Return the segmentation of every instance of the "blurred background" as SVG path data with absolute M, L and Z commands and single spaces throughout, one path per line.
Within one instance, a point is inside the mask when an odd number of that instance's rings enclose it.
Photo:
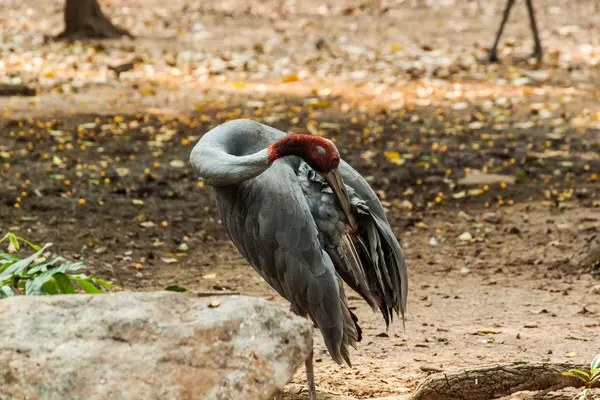
M 201 183 L 187 162 L 190 150 L 203 133 L 231 118 L 251 118 L 289 132 L 308 132 L 334 139 L 344 158 L 365 176 L 380 196 L 407 257 L 411 278 L 406 332 L 397 326 L 386 333 L 379 320 L 355 295 L 349 299 L 363 325 L 365 339 L 353 355 L 354 369 L 340 368 L 329 359 L 319 338 L 315 355 L 318 390 L 336 398 L 371 398 L 408 394 L 430 373 L 447 368 L 519 360 L 588 362 L 593 356 L 588 337 L 597 337 L 600 297 L 598 285 L 600 197 L 600 1 L 532 1 L 543 54 L 541 61 L 528 57 L 535 48 L 525 1 L 515 1 L 499 43 L 496 64 L 487 61 L 507 3 L 499 0 L 263 1 L 106 0 L 77 2 L 69 13 L 63 0 L 1 0 L 0 5 L 0 191 L 0 230 L 15 232 L 38 243 L 53 242 L 55 251 L 87 262 L 92 272 L 126 290 L 160 290 L 178 284 L 191 292 L 232 291 L 280 300 L 239 256 L 220 225 L 212 190 Z M 305 374 L 300 370 L 294 382 L 302 388 Z

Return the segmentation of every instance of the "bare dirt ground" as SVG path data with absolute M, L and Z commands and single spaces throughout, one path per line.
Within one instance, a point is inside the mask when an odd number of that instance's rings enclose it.
M 38 88 L 38 97 L 0 99 L 4 114 L 0 127 L 0 194 L 5 206 L 0 208 L 0 231 L 11 230 L 36 242 L 52 241 L 56 252 L 87 260 L 93 273 L 116 283 L 122 290 L 160 290 L 175 283 L 193 292 L 228 291 L 279 299 L 236 252 L 220 225 L 211 189 L 198 182 L 186 159 L 193 145 L 202 134 L 219 123 L 238 117 L 252 118 L 287 131 L 320 133 L 335 140 L 345 159 L 366 176 L 385 202 L 392 225 L 407 255 L 410 289 L 405 332 L 397 321 L 387 333 L 383 321 L 355 296 L 349 296 L 364 332 L 364 340 L 352 354 L 353 368 L 340 367 L 331 361 L 316 333 L 316 371 L 319 394 L 365 399 L 409 394 L 431 371 L 510 361 L 546 361 L 588 363 L 599 350 L 600 297 L 589 293 L 597 272 L 576 263 L 583 244 L 600 230 L 600 25 L 593 1 L 566 8 L 558 2 L 543 3 L 538 14 L 547 57 L 539 69 L 514 57 L 531 51 L 523 5 L 517 4 L 500 53 L 505 64 L 490 67 L 476 63 L 492 40 L 503 3 L 480 7 L 477 2 L 459 2 L 437 8 L 409 2 L 389 2 L 391 10 L 379 16 L 370 5 L 352 11 L 360 2 L 262 2 L 249 8 L 241 1 L 189 3 L 179 0 L 163 5 L 133 0 L 102 3 L 115 22 L 130 29 L 138 38 L 101 43 L 43 43 L 43 35 L 60 32 L 62 1 L 5 1 L 0 4 L 1 47 L 0 78 L 6 83 L 22 83 Z M 303 400 L 304 371 L 299 369 L 286 397 Z M 117 78 L 107 67 L 135 59 L 135 67 Z M 463 182 L 481 170 L 488 174 L 479 182 Z

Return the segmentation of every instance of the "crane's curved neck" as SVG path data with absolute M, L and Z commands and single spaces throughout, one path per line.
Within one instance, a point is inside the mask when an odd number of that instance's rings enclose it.
M 276 159 L 290 155 L 294 155 L 299 157 L 306 161 L 310 162 L 313 153 L 314 141 L 314 137 L 309 135 L 303 135 L 300 134 L 296 135 L 289 135 L 275 142 L 268 148 L 269 160 L 270 163 L 274 162 Z
M 305 159 L 310 158 L 310 135 L 293 135 L 282 137 L 283 132 L 249 120 L 234 120 L 219 126 L 206 133 L 194 147 L 190 155 L 190 163 L 207 184 L 214 186 L 222 186 L 238 184 L 262 174 L 276 159 L 290 155 L 295 155 Z M 275 137 L 280 139 L 274 141 Z

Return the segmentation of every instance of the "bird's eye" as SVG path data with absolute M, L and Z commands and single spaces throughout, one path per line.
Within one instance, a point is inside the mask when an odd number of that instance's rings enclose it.
M 335 155 L 332 159 L 332 163 L 336 165 L 338 165 L 340 161 L 340 158 L 336 156 Z

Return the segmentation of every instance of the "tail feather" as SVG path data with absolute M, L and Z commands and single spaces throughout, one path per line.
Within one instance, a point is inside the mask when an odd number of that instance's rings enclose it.
M 348 348 L 350 346 L 356 349 L 357 348 L 357 344 L 362 338 L 362 331 L 358 324 L 358 317 L 349 310 L 346 296 L 343 287 L 343 282 L 341 278 L 338 278 L 339 289 L 342 302 L 342 308 L 344 316 L 344 333 L 342 342 L 340 344 L 340 353 L 346 363 L 351 367 L 351 363 Z
M 388 328 L 393 319 L 393 314 L 401 315 L 404 325 L 404 316 L 406 304 L 407 284 L 407 272 L 402 251 L 388 224 L 363 209 L 358 215 L 358 219 L 361 230 L 358 234 L 346 234 L 342 245 L 339 249 L 342 253 L 351 254 L 350 261 L 340 265 L 336 263 L 337 271 L 350 270 L 340 276 L 366 300 L 372 307 L 376 306 L 381 312 Z

